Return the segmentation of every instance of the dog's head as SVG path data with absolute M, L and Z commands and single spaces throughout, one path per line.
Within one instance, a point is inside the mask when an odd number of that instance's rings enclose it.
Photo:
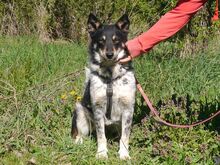
M 115 62 L 124 57 L 128 54 L 127 51 L 125 44 L 127 40 L 127 37 L 130 23 L 127 15 L 126 14 L 124 15 L 114 24 L 107 25 L 103 25 L 93 14 L 90 14 L 88 20 L 88 30 L 91 38 L 90 49 L 92 52 L 93 59 L 100 63 L 105 62 Z

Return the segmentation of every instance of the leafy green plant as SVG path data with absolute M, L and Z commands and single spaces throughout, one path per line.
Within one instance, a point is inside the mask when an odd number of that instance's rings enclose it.
M 85 143 L 79 146 L 74 144 L 70 136 L 71 116 L 74 106 L 75 100 L 80 99 L 84 78 L 83 69 L 86 63 L 87 53 L 86 46 L 68 42 L 59 41 L 48 43 L 42 43 L 34 37 L 26 36 L 23 37 L 0 37 L 0 44 L 0 160 L 0 164 L 24 164 L 28 163 L 35 164 L 203 164 L 214 164 L 214 158 L 220 156 L 219 129 L 219 117 L 207 124 L 191 129 L 175 129 L 161 125 L 152 118 L 140 94 L 137 94 L 136 104 L 130 143 L 131 145 L 131 155 L 132 159 L 127 161 L 120 161 L 117 154 L 118 146 L 118 141 L 109 138 L 109 160 L 95 160 L 96 144 L 96 139 L 92 135 L 85 139 Z M 178 56 L 171 56 L 170 51 L 169 43 L 160 44 L 155 50 L 144 56 L 134 60 L 134 65 L 137 77 L 152 101 L 154 106 L 159 109 L 161 117 L 172 122 L 182 124 L 193 122 L 206 117 L 216 110 L 220 108 L 219 97 L 220 97 L 219 84 L 220 73 L 219 66 L 219 44 L 215 41 L 206 51 L 192 57 L 179 58 Z M 74 73 L 78 73 L 78 70 L 82 70 L 76 78 Z
M 175 0 L 153 0 L 149 1 L 141 0 L 136 0 L 131 3 L 128 0 L 124 1 L 117 0 L 111 1 L 105 1 L 97 0 L 99 1 L 83 0 L 66 0 L 62 1 L 56 0 L 12 0 L 0 2 L 0 21 L 1 25 L 0 30 L 0 35 L 25 35 L 30 34 L 39 36 L 44 41 L 59 39 L 73 40 L 76 42 L 83 42 L 87 40 L 86 24 L 88 15 L 91 12 L 95 13 L 98 17 L 106 23 L 112 23 L 124 13 L 128 13 L 131 20 L 130 38 L 132 38 L 147 30 L 162 16 L 176 5 L 177 1 Z M 211 19 L 215 6 L 215 0 L 209 0 L 205 6 L 190 22 L 187 26 L 176 35 L 169 40 L 169 42 L 176 42 L 175 50 L 174 48 L 171 53 L 175 54 L 174 50 L 177 51 L 182 51 L 181 56 L 188 55 L 206 47 L 207 45 L 207 36 L 213 37 L 219 29 L 213 28 L 212 26 Z

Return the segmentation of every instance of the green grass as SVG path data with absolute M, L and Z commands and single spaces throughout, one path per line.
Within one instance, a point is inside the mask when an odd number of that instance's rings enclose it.
M 43 44 L 33 37 L 0 37 L 0 164 L 25 164 L 29 163 L 38 164 L 173 164 L 214 164 L 214 158 L 220 155 L 220 118 L 218 117 L 208 124 L 199 126 L 192 129 L 175 129 L 160 125 L 151 118 L 149 118 L 149 110 L 145 105 L 139 94 L 137 94 L 134 122 L 130 143 L 131 154 L 132 159 L 128 161 L 120 161 L 117 154 L 118 148 L 118 142 L 113 139 L 108 139 L 109 156 L 108 160 L 95 160 L 96 146 L 96 141 L 93 136 L 86 139 L 84 144 L 79 146 L 74 144 L 70 136 L 71 114 L 75 102 L 81 95 L 84 77 L 83 73 L 78 78 L 71 74 L 67 76 L 64 75 L 83 69 L 86 64 L 87 50 L 86 46 L 73 43 L 67 43 L 59 42 Z M 137 77 L 149 95 L 153 102 L 154 106 L 158 108 L 165 119 L 175 123 L 190 123 L 206 117 L 213 112 L 220 108 L 220 52 L 219 47 L 213 46 L 206 50 L 208 51 L 184 58 L 169 55 L 162 43 L 161 45 L 147 55 L 139 58 L 135 60 L 134 64 Z

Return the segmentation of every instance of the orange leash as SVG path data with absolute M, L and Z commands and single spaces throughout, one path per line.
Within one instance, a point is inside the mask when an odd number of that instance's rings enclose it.
M 204 120 L 197 122 L 187 125 L 181 125 L 170 123 L 161 118 L 160 119 L 159 113 L 153 106 L 149 99 L 142 88 L 142 87 L 136 79 L 136 81 L 137 85 L 136 83 L 138 89 L 145 101 L 148 106 L 153 114 L 154 114 L 159 122 L 164 124 L 165 125 L 176 128 L 190 128 L 204 123 L 209 121 L 220 114 L 220 110 L 219 110 L 208 118 Z

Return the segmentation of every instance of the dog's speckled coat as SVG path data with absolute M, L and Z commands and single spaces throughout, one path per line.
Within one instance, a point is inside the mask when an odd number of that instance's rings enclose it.
M 82 101 L 77 103 L 72 122 L 72 135 L 75 139 L 76 143 L 83 143 L 83 136 L 87 136 L 91 131 L 94 126 L 97 134 L 98 148 L 96 156 L 98 158 L 107 158 L 107 142 L 105 134 L 105 125 L 116 124 L 121 125 L 121 134 L 119 154 L 121 159 L 130 159 L 128 148 L 129 148 L 129 138 L 131 127 L 134 109 L 136 87 L 136 83 L 132 66 L 131 67 L 131 62 L 127 64 L 120 64 L 116 61 L 128 55 L 128 52 L 124 43 L 127 41 L 127 35 L 129 27 L 129 21 L 127 15 L 123 15 L 114 25 L 102 25 L 94 15 L 90 14 L 88 21 L 88 27 L 91 39 L 91 42 L 89 48 L 89 59 L 88 68 L 86 68 L 86 77 L 84 95 Z M 112 109 L 110 119 L 106 119 L 106 110 L 107 98 L 106 94 L 107 84 L 111 80 L 113 89 L 112 104 Z

